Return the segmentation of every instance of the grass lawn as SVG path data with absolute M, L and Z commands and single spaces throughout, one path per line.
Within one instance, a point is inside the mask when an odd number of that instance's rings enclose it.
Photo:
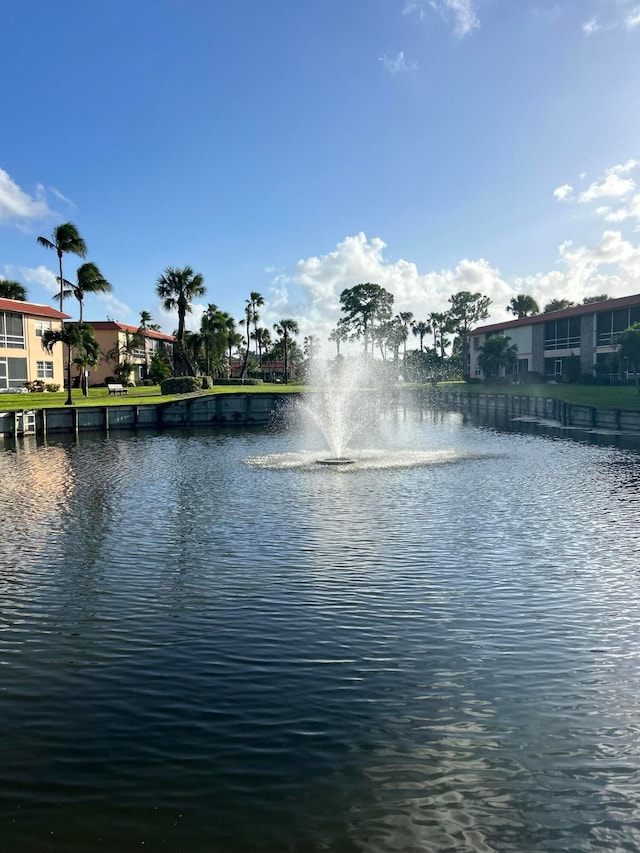
M 106 387 L 89 387 L 89 397 L 84 397 L 79 389 L 72 389 L 73 406 L 93 406 L 142 405 L 146 403 L 168 402 L 194 396 L 194 394 L 180 395 L 161 395 L 159 386 L 142 386 L 129 389 L 127 395 L 109 395 Z M 53 393 L 49 392 L 21 394 L 0 394 L 0 411 L 11 411 L 32 409 L 64 407 L 67 397 L 66 390 Z M 196 395 L 244 393 L 282 393 L 301 392 L 302 385 L 265 384 L 257 386 L 217 386 L 209 391 L 198 392 Z
M 438 388 L 444 390 L 460 390 L 482 394 L 507 394 L 557 398 L 573 404 L 607 408 L 635 410 L 640 410 L 640 395 L 634 385 L 601 386 L 595 385 L 567 384 L 554 384 L 484 385 L 466 384 L 462 382 L 441 383 Z
M 606 408 L 640 410 L 640 396 L 634 386 L 603 386 L 571 384 L 509 385 L 479 385 L 460 382 L 442 382 L 434 391 L 457 390 L 480 394 L 509 394 L 559 398 L 569 403 Z M 73 389 L 72 396 L 74 406 L 94 406 L 143 405 L 147 403 L 168 402 L 198 395 L 248 393 L 299 393 L 305 390 L 305 386 L 297 384 L 265 384 L 261 385 L 233 386 L 215 386 L 212 390 L 183 395 L 161 395 L 159 386 L 143 386 L 130 388 L 127 396 L 109 396 L 107 387 L 93 387 L 89 389 L 89 396 L 85 399 L 79 389 Z M 0 411 L 10 411 L 64 406 L 67 396 L 66 390 L 54 393 L 0 394 Z M 408 385 L 409 388 L 424 387 L 431 391 L 431 386 Z

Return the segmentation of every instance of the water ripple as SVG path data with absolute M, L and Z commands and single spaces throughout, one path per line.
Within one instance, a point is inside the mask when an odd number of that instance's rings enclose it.
M 398 446 L 359 456 L 361 464 L 339 472 L 315 467 L 318 449 L 299 449 L 296 433 L 208 433 L 99 437 L 42 444 L 28 439 L 3 453 L 0 478 L 6 496 L 0 564 L 0 706 L 3 722 L 3 760 L 0 782 L 3 849 L 45 851 L 161 849 L 235 851 L 494 851 L 637 850 L 640 845 L 640 686 L 637 615 L 640 598 L 637 458 L 634 453 L 470 428 L 459 419 L 407 412 L 391 426 Z

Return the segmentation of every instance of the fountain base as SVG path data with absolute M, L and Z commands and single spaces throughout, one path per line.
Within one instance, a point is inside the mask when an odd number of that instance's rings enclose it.
M 317 464 L 324 465 L 332 466 L 349 465 L 354 464 L 355 460 L 347 458 L 339 457 L 327 457 L 329 458 L 315 460 Z

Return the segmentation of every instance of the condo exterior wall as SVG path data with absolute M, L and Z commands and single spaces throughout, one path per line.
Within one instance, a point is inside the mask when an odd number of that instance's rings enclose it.
M 116 365 L 124 362 L 126 357 L 135 366 L 130 380 L 137 384 L 147 378 L 147 371 L 152 355 L 156 349 L 164 349 L 171 363 L 173 355 L 174 336 L 148 329 L 142 330 L 138 327 L 114 321 L 86 321 L 93 329 L 101 351 L 101 358 L 98 366 L 90 371 L 89 385 L 102 385 L 108 377 L 113 377 Z M 127 355 L 125 350 L 136 333 L 143 334 L 144 345 L 136 348 Z M 111 359 L 107 359 L 107 353 L 112 353 Z
M 636 322 L 640 322 L 640 294 L 636 294 L 523 318 L 478 327 L 470 333 L 471 376 L 483 377 L 478 361 L 482 346 L 491 335 L 505 334 L 517 346 L 519 363 L 514 372 L 534 371 L 551 381 L 563 374 L 568 357 L 579 357 L 581 374 L 594 375 L 598 361 L 615 352 L 615 336 Z
M 60 331 L 63 319 L 69 319 L 69 316 L 49 306 L 8 299 L 0 299 L 0 389 L 22 387 L 27 383 L 40 379 L 47 384 L 59 384 L 62 388 L 64 377 L 64 347 L 58 343 L 50 355 L 42 348 L 42 335 L 45 330 Z

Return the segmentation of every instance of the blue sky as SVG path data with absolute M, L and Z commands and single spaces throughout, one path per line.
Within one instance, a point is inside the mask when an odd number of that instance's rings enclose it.
M 412 310 L 418 320 L 446 307 L 448 296 L 460 290 L 480 291 L 492 297 L 491 319 L 500 320 L 510 296 L 527 291 L 542 303 L 558 295 L 576 300 L 605 291 L 616 297 L 640 291 L 640 0 L 247 0 L 239 4 L 214 0 L 111 0 L 107 2 L 26 0 L 4 8 L 0 84 L 3 131 L 0 146 L 0 276 L 25 282 L 31 301 L 52 304 L 57 259 L 35 243 L 61 222 L 74 221 L 89 246 L 88 256 L 115 287 L 112 297 L 86 299 L 85 317 L 136 323 L 143 309 L 172 332 L 176 317 L 163 314 L 155 294 L 155 281 L 166 267 L 189 265 L 204 276 L 208 295 L 193 308 L 192 327 L 210 301 L 239 318 L 250 290 L 264 294 L 263 323 L 294 316 L 303 331 L 326 337 L 339 316 L 339 293 L 362 281 L 377 281 L 395 294 L 397 310 Z M 71 278 L 81 260 L 66 256 L 64 277 Z

